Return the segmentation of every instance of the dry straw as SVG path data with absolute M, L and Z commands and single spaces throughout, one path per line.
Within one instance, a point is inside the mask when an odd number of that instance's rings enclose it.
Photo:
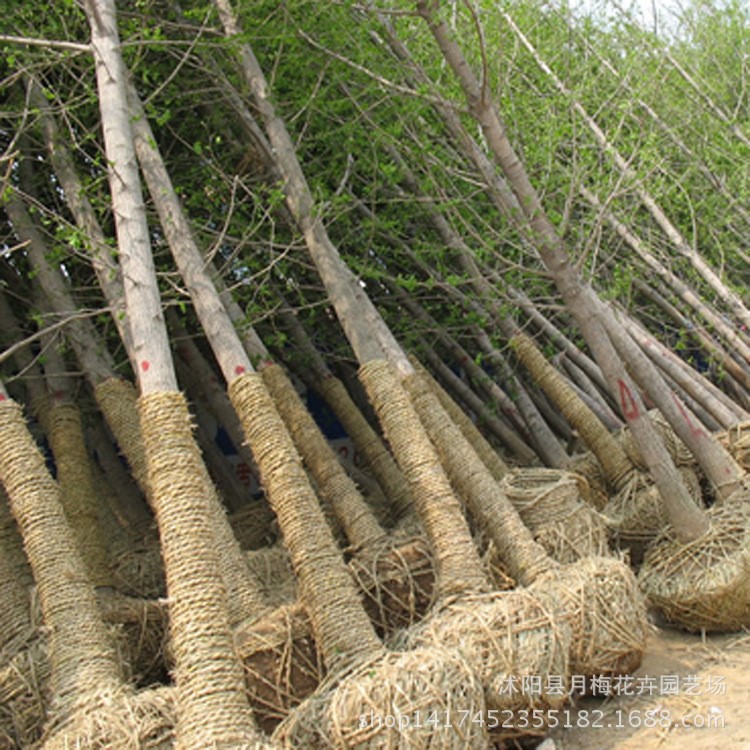
M 690 631 L 734 631 L 750 626 L 750 499 L 746 490 L 740 490 L 721 505 L 713 506 L 706 511 L 711 523 L 708 533 L 689 543 L 678 542 L 669 526 L 653 543 L 647 554 L 639 575 L 639 584 L 651 602 L 660 609 L 668 620 Z
M 563 564 L 591 556 L 605 556 L 608 552 L 607 530 L 604 518 L 581 500 L 581 484 L 586 481 L 577 474 L 553 469 L 535 469 L 516 469 L 507 474 L 498 485 L 507 496 L 536 540 L 553 560 Z
M 750 471 L 750 421 L 743 421 L 715 435 L 719 440 L 730 452 L 745 471 Z

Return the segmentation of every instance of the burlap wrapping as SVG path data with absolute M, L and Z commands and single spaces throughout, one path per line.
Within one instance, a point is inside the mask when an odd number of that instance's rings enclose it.
M 486 709 L 483 688 L 466 660 L 454 650 L 434 646 L 402 653 L 388 653 L 376 661 L 365 662 L 336 682 L 325 683 L 276 730 L 273 737 L 282 747 L 293 749 L 306 748 L 313 750 L 365 750 L 387 748 L 395 750 L 487 750 L 489 739 L 486 727 L 478 722 L 460 721 L 459 708 L 469 716 L 483 716 Z M 401 727 L 396 722 L 397 717 L 404 717 Z M 395 717 L 392 723 L 386 717 Z
M 391 504 L 394 521 L 412 512 L 412 501 L 407 484 L 400 469 L 378 435 L 371 427 L 349 395 L 343 383 L 337 378 L 331 376 L 320 381 L 317 386 L 317 390 L 332 409 L 356 447 L 357 451 L 364 461 L 365 466 L 370 469 L 378 481 Z
M 508 473 L 498 485 L 509 499 L 536 540 L 555 561 L 566 564 L 588 556 L 602 556 L 608 553 L 608 537 L 605 519 L 581 499 L 581 486 L 585 479 L 579 475 L 554 469 L 517 469 Z
M 528 584 L 543 571 L 555 565 L 533 539 L 510 503 L 499 490 L 497 483 L 456 426 L 442 408 L 434 394 L 426 385 L 418 373 L 404 379 L 404 385 L 419 417 L 439 452 L 441 462 L 448 472 L 452 484 L 458 494 L 467 504 L 477 524 L 482 526 L 494 543 L 513 577 L 521 583 Z M 480 587 L 475 587 L 470 593 L 481 591 Z M 467 560 L 466 565 L 474 563 Z
M 631 470 L 632 465 L 612 435 L 591 410 L 574 391 L 559 372 L 547 361 L 531 339 L 522 332 L 513 337 L 509 343 L 524 366 L 577 432 L 588 447 L 599 459 L 608 482 L 614 486 Z
M 569 652 L 571 648 L 571 629 L 551 598 L 533 593 L 531 589 L 518 589 L 514 591 L 463 597 L 439 611 L 431 614 L 424 622 L 405 634 L 405 645 L 423 648 L 435 643 L 462 654 L 471 666 L 484 687 L 488 708 L 502 712 L 560 707 L 568 699 L 567 690 L 551 691 L 546 687 L 553 683 L 548 677 L 559 678 L 562 686 L 567 686 L 569 675 Z M 531 727 L 498 729 L 493 734 L 493 739 L 503 739 L 535 733 Z M 538 689 L 522 690 L 522 681 L 537 677 L 541 683 Z
M 64 516 L 59 488 L 47 471 L 44 460 L 26 426 L 19 406 L 10 400 L 0 401 L 0 480 L 5 486 L 34 573 L 40 605 L 50 633 L 50 656 L 52 671 L 53 714 L 64 719 L 84 697 L 116 689 L 121 682 L 116 654 L 97 609 L 97 603 L 72 533 Z
M 485 590 L 488 585 L 460 506 L 433 446 L 403 387 L 388 363 L 374 359 L 360 367 L 359 377 L 377 414 L 386 437 L 409 484 L 416 508 L 433 549 L 436 571 L 438 596 L 449 596 L 469 592 Z
M 669 520 L 663 501 L 656 486 L 650 476 L 636 469 L 632 471 L 630 477 L 622 483 L 620 490 L 612 496 L 602 512 L 605 517 L 614 541 L 619 544 L 630 547 L 635 550 L 639 548 L 640 544 L 652 540 L 667 524 Z M 696 505 L 702 506 L 702 492 L 698 478 L 692 469 L 684 467 L 678 470 L 686 485 L 691 498 L 695 501 Z
M 61 489 L 66 517 L 73 531 L 91 581 L 96 586 L 112 586 L 112 579 L 100 521 L 99 499 L 93 480 L 89 455 L 85 445 L 80 410 L 73 403 L 59 403 L 52 405 L 48 412 L 49 437 L 57 468 L 57 479 Z
M 192 433 L 191 420 L 183 394 L 175 392 L 143 394 L 138 403 L 143 443 L 147 460 L 151 501 L 158 521 L 167 580 L 172 650 L 174 655 L 178 721 L 174 747 L 187 749 L 258 742 L 259 738 L 244 692 L 243 673 L 235 652 L 230 625 L 226 589 L 221 573 L 211 506 L 216 500 L 207 492 L 210 482 Z
M 689 543 L 680 543 L 668 526 L 650 546 L 639 574 L 639 584 L 650 601 L 660 609 L 668 620 L 690 631 L 731 631 L 750 627 L 750 498 L 746 490 L 740 490 L 720 506 L 716 505 L 706 511 L 711 523 L 708 533 Z
M 410 360 L 415 366 L 437 397 L 443 408 L 460 430 L 495 479 L 498 482 L 510 469 L 500 456 L 481 433 L 474 423 L 443 388 L 419 362 L 414 356 L 410 356 Z
M 336 455 L 300 399 L 299 395 L 281 367 L 274 364 L 262 368 L 261 375 L 277 407 L 308 470 L 314 477 L 319 491 L 331 506 L 353 550 L 365 549 L 383 540 L 385 533 L 374 514 L 365 501 L 354 483 L 344 470 Z
M 248 373 L 234 380 L 229 387 L 229 395 L 242 424 L 249 445 L 259 468 L 269 502 L 277 516 L 285 544 L 291 555 L 294 571 L 298 581 L 300 599 L 307 607 L 318 644 L 325 656 L 326 664 L 333 672 L 340 663 L 367 658 L 369 654 L 380 651 L 381 645 L 361 604 L 351 577 L 345 567 L 330 530 L 324 519 L 287 430 L 260 375 L 256 373 Z

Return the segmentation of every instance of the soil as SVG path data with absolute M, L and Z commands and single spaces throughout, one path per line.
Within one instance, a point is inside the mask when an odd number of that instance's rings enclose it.
M 653 630 L 641 667 L 633 675 L 644 679 L 634 685 L 655 685 L 655 695 L 635 695 L 610 698 L 586 698 L 579 700 L 571 710 L 569 723 L 576 725 L 581 710 L 587 710 L 589 717 L 602 727 L 556 728 L 537 750 L 701 750 L 750 749 L 750 636 L 747 632 L 703 637 L 664 627 Z M 679 675 L 680 687 L 678 694 L 661 694 L 662 675 Z M 653 711 L 657 726 L 642 726 L 648 711 Z

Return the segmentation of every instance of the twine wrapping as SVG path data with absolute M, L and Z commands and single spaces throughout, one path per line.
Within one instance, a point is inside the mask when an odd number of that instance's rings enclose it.
M 385 533 L 354 483 L 344 470 L 336 455 L 300 399 L 299 395 L 281 367 L 275 364 L 262 368 L 261 375 L 287 427 L 308 471 L 312 474 L 322 496 L 331 506 L 346 535 L 350 545 L 356 550 L 365 549 L 383 540 Z
M 501 558 L 507 565 L 512 576 L 521 583 L 528 584 L 542 572 L 555 565 L 533 539 L 512 506 L 500 491 L 492 476 L 452 421 L 441 407 L 437 399 L 417 373 L 405 379 L 404 384 L 424 426 L 438 450 L 442 464 L 446 467 L 453 485 L 459 495 L 467 504 L 478 525 L 484 528 L 494 543 Z M 467 566 L 475 563 L 473 559 L 464 561 Z M 481 563 L 477 562 L 477 573 L 481 572 Z M 481 591 L 480 587 L 475 587 L 470 593 Z
M 498 485 L 507 496 L 536 540 L 554 560 L 563 564 L 573 562 L 584 557 L 607 554 L 608 548 L 607 528 L 603 517 L 581 501 L 581 484 L 586 481 L 578 475 L 569 472 L 552 469 L 522 469 L 510 471 Z
M 255 744 L 259 739 L 244 693 L 243 673 L 234 651 L 225 586 L 220 570 L 211 505 L 215 500 L 207 490 L 210 483 L 193 436 L 190 417 L 183 395 L 177 392 L 156 392 L 142 395 L 138 403 L 144 448 L 148 463 L 148 484 L 152 503 L 158 522 L 167 580 L 172 648 L 174 656 L 178 722 L 174 747 L 189 749 L 203 747 Z
M 486 709 L 482 687 L 467 661 L 455 651 L 435 646 L 403 653 L 389 653 L 377 661 L 362 663 L 336 684 L 324 684 L 277 729 L 272 737 L 285 748 L 319 750 L 374 750 L 384 748 L 396 750 L 487 750 L 489 740 L 484 723 L 449 721 L 443 719 L 459 709 L 468 711 L 467 716 L 483 716 Z M 388 717 L 410 717 L 409 725 L 401 727 L 384 721 Z M 440 717 L 438 721 L 425 721 L 428 716 Z
M 482 572 L 480 560 L 459 505 L 437 455 L 403 387 L 387 362 L 374 360 L 360 367 L 360 377 L 383 428 L 386 437 L 409 484 L 416 508 L 433 549 L 436 569 L 438 597 L 486 590 L 488 584 Z
M 407 484 L 401 471 L 380 438 L 367 421 L 349 395 L 343 383 L 337 378 L 332 376 L 319 381 L 316 387 L 320 394 L 332 409 L 356 447 L 358 452 L 364 461 L 365 466 L 371 470 L 390 502 L 395 520 L 411 513 L 412 501 Z
M 660 609 L 668 620 L 690 631 L 734 631 L 750 626 L 750 500 L 747 490 L 740 490 L 720 506 L 716 505 L 706 511 L 710 519 L 709 533 L 689 543 L 680 543 L 674 536 L 671 527 L 667 527 L 650 546 L 639 574 L 639 584 L 650 601 Z
M 57 478 L 60 486 L 66 517 L 74 533 L 91 582 L 96 586 L 112 586 L 112 579 L 107 552 L 105 548 L 100 521 L 99 499 L 93 480 L 88 452 L 85 445 L 79 408 L 71 403 L 60 403 L 52 406 L 48 413 L 49 437 L 57 468 Z
M 322 516 L 317 500 L 307 480 L 298 455 L 260 375 L 249 373 L 234 380 L 229 387 L 229 396 L 241 421 L 249 446 L 258 465 L 269 502 L 277 516 L 285 544 L 291 555 L 294 571 L 299 583 L 299 596 L 308 609 L 316 638 L 331 671 L 350 660 L 370 658 L 381 651 L 382 647 L 359 601 L 353 582 L 344 565 L 330 530 Z
M 0 603 L 0 666 L 5 660 L 5 652 L 14 650 L 10 644 L 19 637 L 29 632 L 31 628 L 29 598 L 27 590 L 28 582 L 22 572 L 25 565 L 25 559 L 19 546 L 14 522 L 8 508 L 6 495 L 0 487 Z

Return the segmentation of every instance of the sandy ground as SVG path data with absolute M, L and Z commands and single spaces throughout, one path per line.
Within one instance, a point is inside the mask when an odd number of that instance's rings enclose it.
M 540 746 L 539 750 L 725 750 L 750 750 L 750 632 L 703 637 L 661 627 L 651 637 L 642 665 L 634 676 L 646 678 L 635 685 L 658 685 L 655 695 L 620 696 L 612 699 L 588 698 L 579 701 L 571 712 L 572 724 L 577 720 L 576 709 L 586 709 L 602 728 L 555 729 Z M 662 674 L 679 676 L 680 691 L 673 695 L 660 693 Z M 655 711 L 654 717 L 665 726 L 637 727 L 628 725 L 642 723 L 649 711 Z

